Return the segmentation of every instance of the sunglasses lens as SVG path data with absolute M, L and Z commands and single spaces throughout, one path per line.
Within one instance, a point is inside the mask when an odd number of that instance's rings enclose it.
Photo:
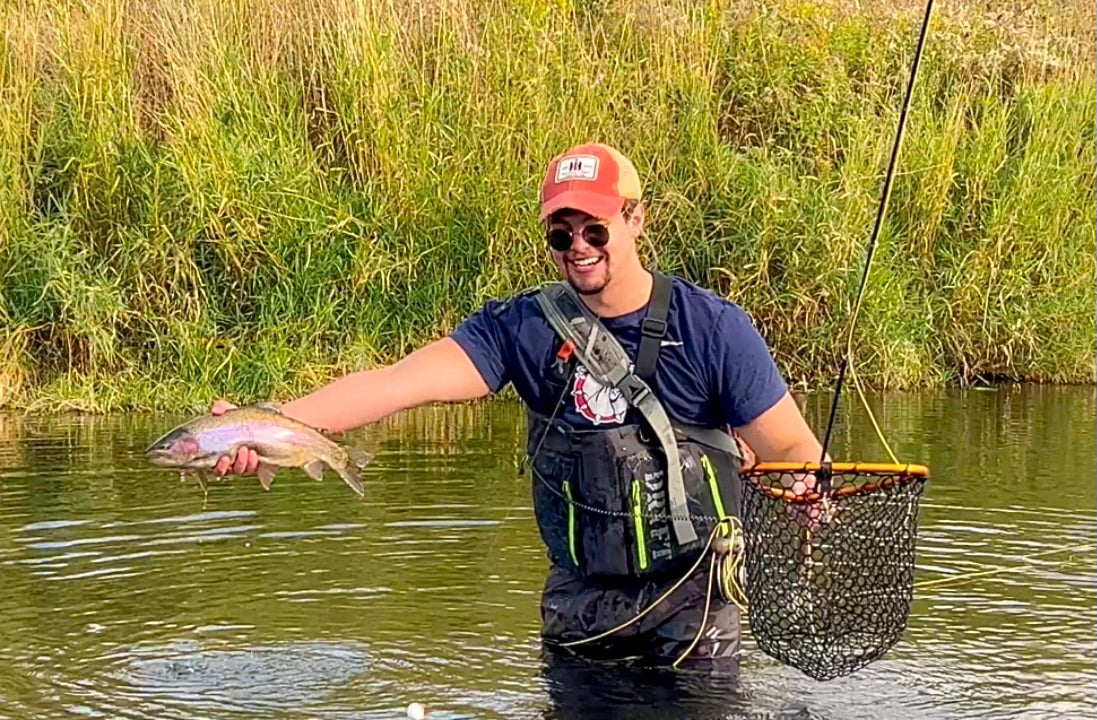
M 609 240 L 609 231 L 607 227 L 601 224 L 591 224 L 582 229 L 583 238 L 588 245 L 598 248 L 605 246 Z M 565 252 L 571 248 L 573 236 L 571 232 L 562 228 L 555 228 L 547 231 L 546 238 L 549 245 L 558 252 Z
M 584 231 L 584 237 L 587 243 L 593 247 L 603 247 L 608 243 L 609 237 L 609 232 L 606 226 L 599 224 L 594 224 L 586 227 Z
M 565 252 L 571 247 L 572 241 L 572 237 L 571 232 L 558 228 L 547 231 L 546 237 L 548 244 L 555 250 L 559 252 Z

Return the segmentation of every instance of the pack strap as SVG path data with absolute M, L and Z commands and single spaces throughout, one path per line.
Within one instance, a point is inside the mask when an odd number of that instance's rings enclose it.
M 535 296 L 545 318 L 563 340 L 573 342 L 575 354 L 591 374 L 602 384 L 619 390 L 628 403 L 639 411 L 661 444 L 667 461 L 668 497 L 676 540 L 683 546 L 697 540 L 696 532 L 689 518 L 689 510 L 681 470 L 681 461 L 671 422 L 665 410 L 648 385 L 630 369 L 629 357 L 615 337 L 607 330 L 567 283 L 558 283 L 548 286 Z
M 641 326 L 641 336 L 635 368 L 635 374 L 651 387 L 655 388 L 655 373 L 662 340 L 666 335 L 668 325 L 667 320 L 672 291 L 672 282 L 668 276 L 653 271 L 653 286 L 647 314 Z
M 737 442 L 726 430 L 691 425 L 680 423 L 674 423 L 675 429 L 683 439 L 693 441 L 709 447 L 729 454 L 740 462 L 744 459 L 742 451 Z

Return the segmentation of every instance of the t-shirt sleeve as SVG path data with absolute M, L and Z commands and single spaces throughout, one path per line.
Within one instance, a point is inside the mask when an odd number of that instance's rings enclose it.
M 727 306 L 720 312 L 715 324 L 712 346 L 716 361 L 712 366 L 717 374 L 712 380 L 722 410 L 729 425 L 739 427 L 751 422 L 778 402 L 787 391 L 787 387 L 765 342 L 745 312 L 736 306 Z
M 498 393 L 510 380 L 506 360 L 505 351 L 507 344 L 505 327 L 499 316 L 507 307 L 506 303 L 495 301 L 489 301 L 478 311 L 470 316 L 449 335 L 467 354 L 485 381 L 492 393 Z

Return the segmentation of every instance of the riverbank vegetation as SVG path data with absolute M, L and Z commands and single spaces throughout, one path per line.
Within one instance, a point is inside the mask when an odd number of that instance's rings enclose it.
M 0 7 L 0 406 L 92 410 L 203 407 L 213 398 L 287 398 L 349 369 L 380 364 L 448 331 L 481 303 L 553 277 L 536 222 L 536 197 L 544 165 L 562 147 L 591 139 L 612 143 L 635 159 L 649 199 L 648 259 L 741 303 L 755 318 L 789 380 L 805 388 L 830 382 L 836 370 L 920 22 L 921 3 L 895 0 L 861 2 L 636 0 L 430 0 L 418 4 L 385 0 L 90 0 L 74 3 L 37 1 Z M 935 13 L 893 197 L 856 336 L 858 375 L 879 388 L 1000 378 L 1092 383 L 1096 332 L 1094 5 L 1080 0 L 1023 2 L 946 4 Z

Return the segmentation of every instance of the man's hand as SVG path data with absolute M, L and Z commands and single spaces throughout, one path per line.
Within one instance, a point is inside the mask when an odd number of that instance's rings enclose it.
M 742 455 L 742 459 L 739 468 L 740 472 L 744 471 L 756 464 L 758 459 L 756 454 L 746 441 L 733 432 L 732 435 Z
M 213 469 L 214 475 L 223 476 L 232 472 L 236 474 L 242 474 L 248 472 L 255 472 L 259 464 L 259 460 L 256 451 L 242 445 L 238 450 L 235 457 L 223 456 L 219 458 Z M 211 415 L 219 416 L 236 407 L 236 406 L 220 398 L 211 406 Z
M 823 454 L 821 445 L 807 424 L 793 397 L 787 393 L 773 406 L 747 425 L 735 429 L 757 454 L 757 459 L 766 462 L 818 463 Z M 789 504 L 786 511 L 803 527 L 814 528 L 831 516 L 824 501 L 808 504 Z M 794 472 L 782 474 L 779 487 L 798 496 L 817 490 L 817 475 L 811 472 Z

